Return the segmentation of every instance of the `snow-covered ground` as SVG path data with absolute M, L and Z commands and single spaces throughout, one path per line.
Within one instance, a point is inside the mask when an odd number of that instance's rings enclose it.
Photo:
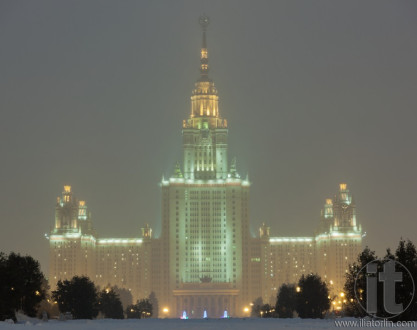
M 0 329 L 15 329 L 33 327 L 40 330 L 42 329 L 77 330 L 139 330 L 143 329 L 150 330 L 253 330 L 298 329 L 327 329 L 338 328 L 335 322 L 346 321 L 346 322 L 353 321 L 360 322 L 357 320 L 348 318 L 332 320 L 330 319 L 322 320 L 300 319 L 256 319 L 248 318 L 246 319 L 190 319 L 186 320 L 174 319 L 114 320 L 83 320 L 59 321 L 54 320 L 47 322 L 32 320 L 15 324 L 9 324 L 5 322 L 0 322 Z M 346 326 L 341 327 L 347 329 L 352 329 L 356 327 Z M 356 328 L 360 327 L 359 323 Z

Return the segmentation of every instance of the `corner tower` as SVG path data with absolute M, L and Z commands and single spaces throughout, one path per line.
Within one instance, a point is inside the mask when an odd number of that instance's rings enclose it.
M 85 201 L 79 201 L 74 197 L 70 185 L 65 185 L 61 196 L 58 196 L 55 208 L 55 224 L 50 234 L 50 257 L 49 280 L 53 290 L 58 280 L 69 279 L 76 275 L 85 275 L 95 279 L 95 257 L 96 237 Z
M 330 286 L 330 290 L 334 293 L 339 293 L 343 288 L 345 281 L 345 275 L 349 269 L 349 265 L 353 264 L 361 251 L 362 235 L 362 230 L 356 219 L 356 206 L 353 197 L 345 182 L 339 185 L 339 190 L 333 199 L 326 199 L 321 215 L 320 225 L 316 236 L 317 260 L 317 269 L 323 278 Z

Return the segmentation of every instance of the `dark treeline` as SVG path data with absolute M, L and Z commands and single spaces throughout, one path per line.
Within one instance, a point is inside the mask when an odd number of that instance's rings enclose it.
M 56 290 L 52 292 L 52 299 L 57 302 L 59 309 L 61 313 L 70 313 L 73 318 L 78 319 L 92 319 L 97 317 L 100 312 L 102 317 L 116 319 L 125 319 L 125 313 L 127 318 L 138 318 L 138 319 L 151 317 L 153 308 L 150 299 L 157 303 L 153 293 L 146 299 L 138 300 L 136 304 L 130 304 L 127 306 L 124 315 L 123 305 L 118 292 L 122 291 L 119 288 L 110 286 L 100 291 L 88 277 L 80 276 L 75 276 L 70 280 L 58 281 Z
M 118 319 L 129 318 L 147 318 L 153 316 L 153 305 L 157 308 L 158 302 L 153 291 L 147 299 L 139 300 L 136 304 L 132 304 L 132 294 L 126 289 L 108 286 L 104 289 L 100 290 L 89 278 L 76 276 L 70 280 L 58 281 L 56 290 L 49 296 L 48 292 L 49 288 L 48 283 L 40 269 L 39 263 L 30 256 L 23 256 L 13 253 L 6 255 L 0 252 L 0 322 L 9 319 L 16 321 L 16 314 L 19 310 L 26 315 L 32 317 L 57 316 L 61 313 L 76 319 L 92 319 L 98 317 Z M 125 311 L 122 305 L 126 306 Z

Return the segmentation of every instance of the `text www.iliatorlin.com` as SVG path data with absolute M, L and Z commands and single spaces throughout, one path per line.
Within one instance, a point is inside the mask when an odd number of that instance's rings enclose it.
M 408 327 L 413 328 L 417 326 L 417 321 L 398 321 L 396 322 L 388 320 L 382 319 L 384 320 L 369 320 L 361 319 L 359 320 L 335 320 L 334 322 L 336 327 L 344 328 L 345 327 L 349 327 L 368 328 L 366 327 L 375 328 L 384 327 L 389 328 L 393 328 Z

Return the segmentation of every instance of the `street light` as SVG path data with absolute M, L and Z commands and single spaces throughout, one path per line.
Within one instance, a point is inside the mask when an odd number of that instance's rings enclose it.
M 343 313 L 343 303 L 346 303 L 346 299 L 342 299 L 345 297 L 345 293 L 343 292 L 341 292 L 340 295 L 341 299 L 342 297 L 341 301 L 338 302 L 341 304 L 341 310 Z
M 167 307 L 164 307 L 162 311 L 163 311 L 165 317 L 167 317 L 168 316 L 169 310 Z

